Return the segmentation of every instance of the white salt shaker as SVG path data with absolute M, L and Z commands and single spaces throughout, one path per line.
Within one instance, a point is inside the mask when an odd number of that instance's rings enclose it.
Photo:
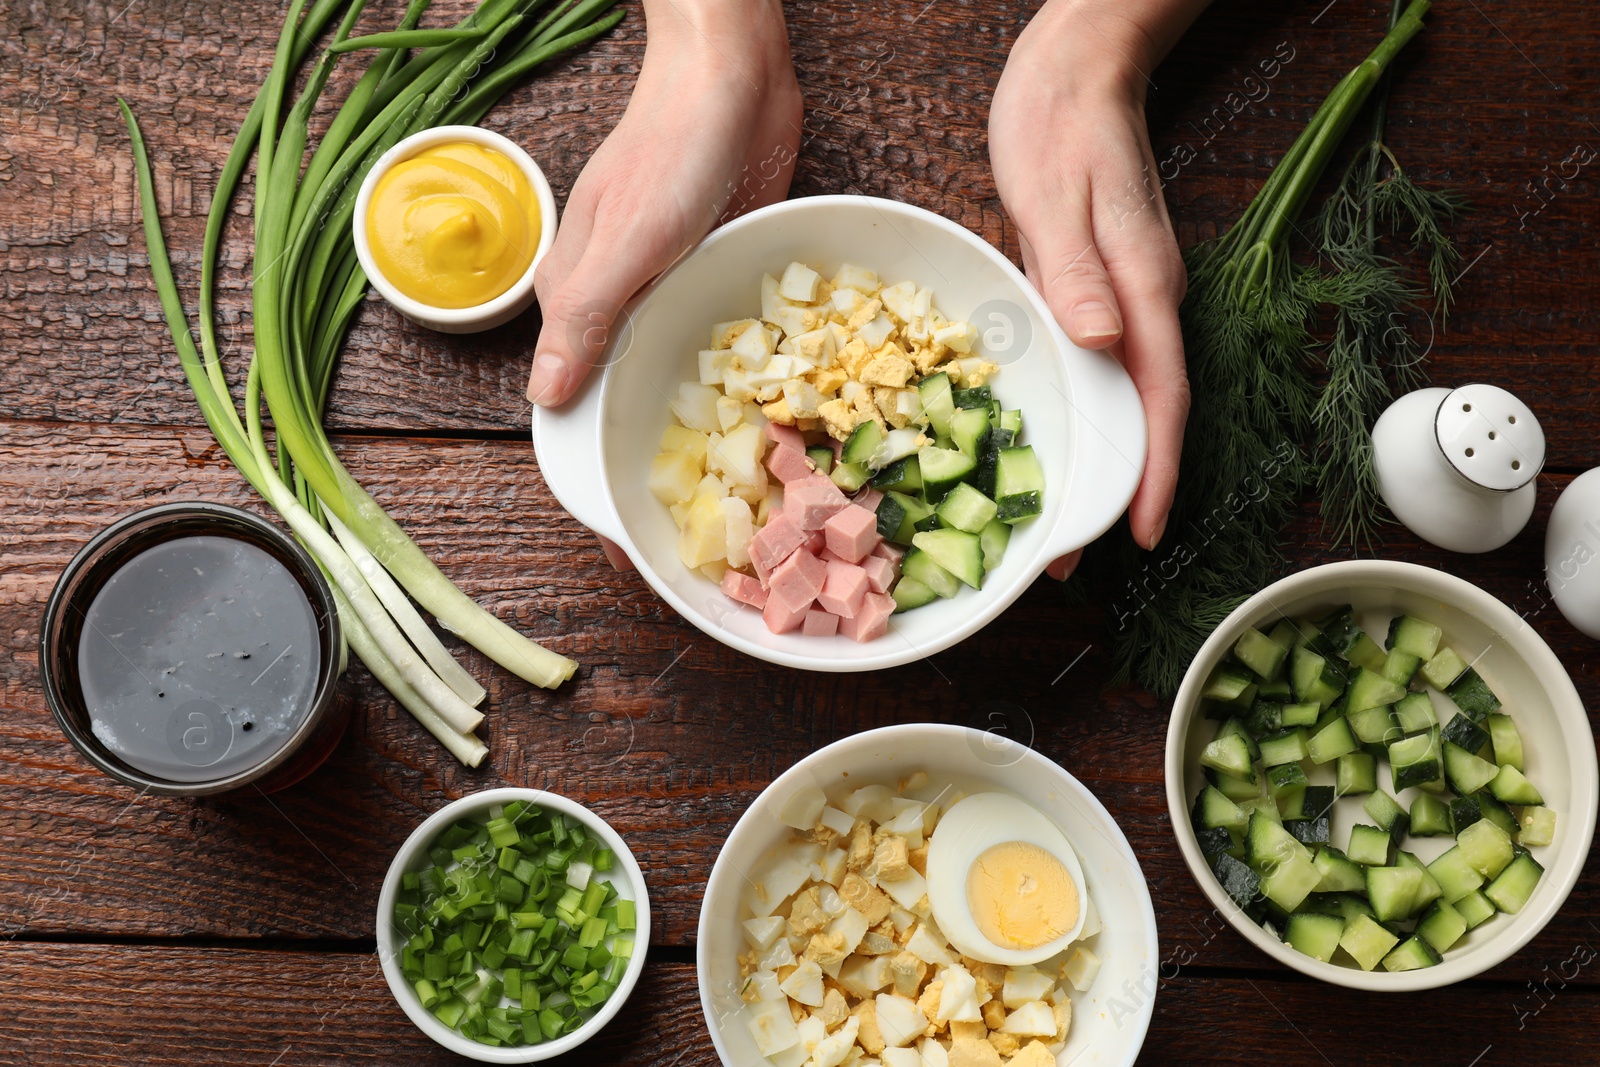
M 1448 550 L 1465 553 L 1483 553 L 1505 545 L 1523 529 L 1531 515 L 1537 491 L 1535 481 L 1545 459 L 1545 436 L 1532 410 L 1506 390 L 1488 384 L 1471 384 L 1455 389 L 1427 388 L 1402 396 L 1385 411 L 1373 428 L 1374 465 L 1381 495 L 1398 520 L 1423 539 Z
M 1558 499 L 1551 513 L 1546 534 L 1546 581 L 1556 605 L 1577 630 L 1600 641 L 1600 467 L 1575 478 Z

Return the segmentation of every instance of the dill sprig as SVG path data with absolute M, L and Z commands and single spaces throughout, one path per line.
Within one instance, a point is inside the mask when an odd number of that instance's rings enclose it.
M 1289 239 L 1332 156 L 1399 51 L 1420 31 L 1429 0 L 1413 0 L 1393 16 L 1388 34 L 1372 53 L 1338 83 L 1229 232 L 1184 252 L 1190 287 L 1180 309 L 1193 402 L 1184 439 L 1179 486 L 1164 540 L 1153 553 L 1138 548 L 1124 527 L 1091 548 L 1080 572 L 1111 611 L 1116 682 L 1134 678 L 1158 695 L 1172 695 L 1203 640 L 1240 603 L 1282 568 L 1281 532 L 1307 489 L 1320 484 L 1331 497 L 1376 501 L 1370 454 L 1370 422 L 1389 395 L 1388 375 L 1403 383 L 1416 372 L 1417 348 L 1393 315 L 1416 298 L 1398 267 L 1376 250 L 1378 227 L 1411 226 L 1413 243 L 1430 248 L 1433 289 L 1447 295 L 1453 251 L 1441 232 L 1448 201 L 1411 184 L 1376 134 L 1341 183 L 1337 203 L 1318 216 L 1338 251 L 1302 265 L 1290 258 Z M 1338 309 L 1327 359 L 1329 382 L 1320 391 L 1314 382 L 1316 312 L 1328 304 Z M 1361 503 L 1352 514 L 1334 513 L 1343 537 L 1358 538 L 1371 528 L 1371 504 Z

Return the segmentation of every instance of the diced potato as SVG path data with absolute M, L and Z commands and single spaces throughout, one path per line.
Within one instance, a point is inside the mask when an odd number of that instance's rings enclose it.
M 726 549 L 726 523 L 721 504 L 722 496 L 696 495 L 692 503 L 679 536 L 679 556 L 686 566 L 697 568 L 714 561 L 725 559 Z
M 698 567 L 699 572 L 711 581 L 720 585 L 728 569 L 728 563 L 724 560 L 716 560 Z
M 698 463 L 703 467 L 706 449 L 707 435 L 699 431 L 692 430 L 680 425 L 669 425 L 663 433 L 659 443 L 659 449 L 664 452 L 675 451 L 684 451 L 693 454 Z
M 761 430 L 749 424 L 740 424 L 723 437 L 718 445 L 708 446 L 708 466 L 715 460 L 732 481 L 739 484 L 756 485 L 763 477 L 761 461 L 766 449 L 766 438 Z
M 773 511 L 781 508 L 783 503 L 782 487 L 775 484 L 769 486 L 762 500 L 758 506 L 756 516 L 756 523 L 758 527 L 766 524 Z
M 671 451 L 660 453 L 653 458 L 647 485 L 657 500 L 668 507 L 689 500 L 693 495 L 703 473 L 700 461 L 688 451 Z
M 688 428 L 708 433 L 718 430 L 720 426 L 716 413 L 716 402 L 720 393 L 713 387 L 691 382 L 682 382 L 679 387 L 679 397 L 670 404 L 675 415 Z
M 686 501 L 669 506 L 669 512 L 675 524 L 681 531 L 685 524 L 690 507 L 690 501 Z
M 729 494 L 746 502 L 753 509 L 759 507 L 769 490 L 769 480 L 764 466 L 759 471 L 759 476 L 756 483 L 750 485 L 740 484 L 735 484 L 729 487 Z
M 739 401 L 725 395 L 719 397 L 716 404 L 719 427 L 725 433 L 740 423 L 743 419 L 743 404 Z
M 813 270 L 804 264 L 797 261 L 788 265 L 779 283 L 779 293 L 786 299 L 803 303 L 809 303 L 817 299 L 820 276 Z

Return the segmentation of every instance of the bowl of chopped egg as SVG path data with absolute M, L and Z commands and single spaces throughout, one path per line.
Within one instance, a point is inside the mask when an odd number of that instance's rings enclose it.
M 1041 1067 L 1133 1064 L 1153 1015 L 1159 960 L 1153 905 L 1138 862 L 1110 814 L 1079 781 L 1049 758 L 1004 736 L 951 725 L 913 724 L 867 731 L 834 743 L 801 760 L 764 790 L 733 829 L 708 879 L 698 930 L 697 967 L 702 1005 L 717 1052 L 727 1066 L 826 1067 L 874 1061 L 885 1067 Z
M 1074 347 L 1022 273 L 982 237 L 936 214 L 895 201 L 855 196 L 820 196 L 790 201 L 749 213 L 714 232 L 631 302 L 610 331 L 596 372 L 562 409 L 533 411 L 533 438 L 541 472 L 557 500 L 578 520 L 622 548 L 648 584 L 684 617 L 717 640 L 769 662 L 813 670 L 854 671 L 889 667 L 930 655 L 969 637 L 1006 609 L 1054 559 L 1095 539 L 1122 515 L 1143 472 L 1146 424 L 1137 391 L 1115 357 Z

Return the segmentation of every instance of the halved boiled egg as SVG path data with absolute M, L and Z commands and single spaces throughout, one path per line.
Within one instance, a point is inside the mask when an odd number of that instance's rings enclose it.
M 984 962 L 1012 966 L 1038 963 L 1061 951 L 1076 938 L 1084 925 L 1087 892 L 1079 860 L 1063 832 L 1039 810 L 1008 794 L 991 792 L 969 795 L 951 806 L 940 818 L 929 839 L 926 868 L 929 900 L 935 922 L 951 945 L 965 955 Z

